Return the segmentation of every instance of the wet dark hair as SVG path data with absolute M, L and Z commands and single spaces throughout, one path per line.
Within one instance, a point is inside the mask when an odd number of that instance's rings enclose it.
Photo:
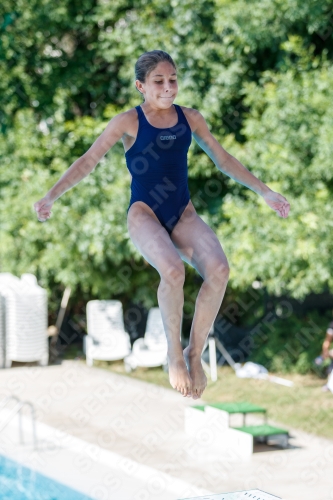
M 176 70 L 176 66 L 170 55 L 166 52 L 162 50 L 153 50 L 144 53 L 140 56 L 136 62 L 135 67 L 135 75 L 136 79 L 143 83 L 144 83 L 147 77 L 151 71 L 153 71 L 160 62 L 166 61 L 173 65 Z

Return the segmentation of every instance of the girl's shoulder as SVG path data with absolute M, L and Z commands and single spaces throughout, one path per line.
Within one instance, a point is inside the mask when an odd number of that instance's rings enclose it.
M 200 112 L 196 109 L 183 106 L 180 106 L 193 132 L 195 129 L 198 122 L 198 119 L 203 118 Z
M 126 121 L 130 121 L 136 118 L 138 115 L 137 111 L 135 107 L 134 107 L 122 112 L 115 116 L 119 117 L 120 120 Z
M 121 112 L 116 115 L 112 118 L 111 122 L 113 122 L 115 127 L 116 127 L 124 134 L 132 135 L 135 134 L 135 129 L 137 128 L 138 118 L 137 110 L 135 108 L 131 108 L 131 109 Z

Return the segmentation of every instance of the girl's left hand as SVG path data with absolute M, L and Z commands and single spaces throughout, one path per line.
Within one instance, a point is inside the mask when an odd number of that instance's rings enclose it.
M 50 218 L 52 212 L 51 211 L 51 207 L 52 209 L 53 202 L 50 201 L 46 195 L 45 197 L 35 203 L 34 203 L 33 207 L 35 210 L 37 214 L 38 221 L 43 222 Z
M 273 191 L 268 191 L 263 197 L 266 203 L 276 212 L 278 216 L 285 218 L 287 218 L 290 209 L 290 205 L 286 199 L 285 197 L 284 197 L 280 194 Z

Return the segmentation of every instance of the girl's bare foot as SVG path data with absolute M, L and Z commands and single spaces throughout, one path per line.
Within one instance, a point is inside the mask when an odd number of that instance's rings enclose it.
M 204 372 L 201 361 L 201 356 L 191 356 L 189 353 L 189 345 L 183 351 L 184 358 L 192 381 L 192 396 L 194 400 L 200 398 L 206 387 L 207 383 L 207 378 Z
M 190 397 L 192 393 L 192 382 L 187 369 L 183 355 L 179 356 L 171 355 L 168 352 L 167 358 L 168 362 L 169 380 L 172 387 L 178 391 L 185 397 L 187 396 Z

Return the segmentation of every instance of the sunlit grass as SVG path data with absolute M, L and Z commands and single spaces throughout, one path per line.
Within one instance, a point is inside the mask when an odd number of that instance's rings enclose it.
M 333 439 L 333 431 L 331 423 L 331 417 L 333 409 L 333 393 L 322 393 L 323 380 L 311 375 L 287 375 L 288 379 L 294 381 L 294 387 L 290 388 L 267 381 L 254 379 L 241 379 L 235 376 L 234 371 L 229 367 L 218 367 L 218 379 L 215 383 L 209 380 L 202 399 L 206 402 L 239 401 L 245 400 L 266 407 L 269 419 L 286 425 Z M 157 384 L 167 388 L 171 388 L 167 373 L 161 368 L 144 368 L 140 367 L 130 374 L 126 373 L 122 362 L 109 362 L 95 361 L 94 365 L 111 371 L 147 382 Z
M 247 401 L 263 406 L 268 409 L 268 420 L 292 427 L 321 436 L 333 439 L 333 428 L 331 422 L 333 407 L 333 394 L 329 392 L 322 392 L 321 388 L 325 381 L 314 375 L 284 374 L 274 374 L 294 382 L 294 387 L 287 387 L 263 380 L 251 379 L 243 379 L 236 377 L 233 370 L 229 367 L 218 367 L 218 379 L 215 383 L 208 379 L 208 383 L 202 399 L 206 402 Z M 168 375 L 162 368 L 146 368 L 140 367 L 130 373 L 125 372 L 123 361 L 94 361 L 94 366 L 150 383 L 154 383 L 172 390 L 169 381 Z

